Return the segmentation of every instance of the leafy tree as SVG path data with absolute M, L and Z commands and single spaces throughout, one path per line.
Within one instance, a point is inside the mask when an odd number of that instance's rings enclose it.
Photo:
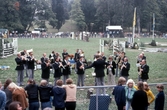
M 81 9 L 81 7 L 80 0 L 74 0 L 74 4 L 73 2 L 71 12 L 71 17 L 75 22 L 76 20 L 76 24 L 79 30 L 82 31 L 83 31 L 86 26 L 84 13 L 83 12 Z
M 85 16 L 85 22 L 88 28 L 88 31 L 92 31 L 92 24 L 94 24 L 95 14 L 96 14 L 95 1 L 93 0 L 81 0 L 81 8 Z
M 64 9 L 63 4 L 63 0 L 52 0 L 52 10 L 56 15 L 57 23 L 56 27 L 58 30 L 59 32 L 59 30 L 65 22 Z
M 49 21 L 49 25 L 51 25 L 54 29 L 57 25 L 57 19 L 50 18 Z
M 21 16 L 19 16 L 21 23 L 24 27 L 23 31 L 26 30 L 28 31 L 29 29 L 32 25 L 33 19 L 34 21 L 35 12 L 37 8 L 37 2 L 36 1 L 26 0 L 19 0 L 20 5 L 19 10 L 19 15 Z
M 18 10 L 19 8 L 19 3 L 17 1 L 13 0 L 4 0 L 6 1 L 0 0 L 1 4 L 0 5 L 0 17 L 1 15 L 0 20 L 0 28 L 5 28 L 10 30 L 11 31 L 16 30 L 18 31 L 19 29 L 23 29 L 23 26 L 20 21 L 19 16 Z

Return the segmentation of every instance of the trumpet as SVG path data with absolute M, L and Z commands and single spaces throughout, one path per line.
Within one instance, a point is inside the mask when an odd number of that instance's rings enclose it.
M 62 67 L 64 70 L 65 68 L 62 63 L 63 62 L 59 62 L 59 67 Z

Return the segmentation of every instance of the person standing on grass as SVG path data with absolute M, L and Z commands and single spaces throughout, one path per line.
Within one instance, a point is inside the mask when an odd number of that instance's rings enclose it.
M 80 86 L 81 83 L 81 86 L 84 86 L 84 72 L 85 74 L 84 69 L 85 68 L 83 62 L 82 63 L 83 59 L 82 61 L 83 57 L 81 56 L 80 56 L 78 61 L 77 62 L 77 71 L 78 77 L 77 82 L 77 86 Z
M 34 79 L 34 71 L 36 59 L 35 58 L 33 55 L 33 52 L 29 52 L 29 56 L 27 57 L 28 71 L 29 75 L 29 79 Z
M 121 76 L 125 78 L 127 82 L 128 79 L 130 67 L 130 62 L 129 64 L 128 59 L 129 58 L 125 57 L 123 63 L 121 67 Z
M 39 87 L 38 85 L 38 89 L 41 103 L 41 108 L 42 110 L 47 107 L 52 108 L 51 101 L 50 100 L 51 96 L 52 86 L 48 85 L 48 82 L 45 80 L 41 80 L 40 85 Z
M 148 100 L 146 92 L 144 90 L 144 86 L 142 81 L 139 81 L 138 84 L 138 90 L 134 93 L 133 98 L 131 104 L 133 110 L 145 110 L 148 105 Z
M 18 86 L 24 85 L 23 84 L 24 80 L 23 82 L 24 77 L 23 79 L 24 75 L 24 69 L 23 62 L 24 58 L 20 56 L 22 55 L 19 53 L 17 53 L 17 58 L 16 56 L 15 61 L 17 65 L 15 69 L 17 72 L 17 82 Z
M 102 59 L 100 55 L 96 55 L 96 61 L 95 61 L 89 66 L 85 67 L 85 69 L 92 68 L 93 67 L 96 69 L 94 71 L 96 75 L 95 78 L 96 76 L 95 82 L 97 86 L 104 86 L 104 79 L 105 73 L 104 72 L 105 66 L 109 66 L 109 64 Z M 100 94 L 105 94 L 105 89 L 103 88 L 97 88 L 97 92 L 98 96 Z
M 107 68 L 107 74 L 108 76 L 107 75 L 108 79 L 108 85 L 115 85 L 115 72 L 116 64 L 114 60 L 113 62 L 113 57 L 112 56 L 109 56 L 108 60 L 109 59 L 108 63 L 110 64 Z
M 38 91 L 38 86 L 36 85 L 34 80 L 33 79 L 29 79 L 27 82 L 27 85 L 24 89 L 27 91 L 29 104 L 29 110 L 39 110 L 39 106 Z
M 55 60 L 55 62 L 52 66 L 54 70 L 54 79 L 55 77 L 54 85 L 56 85 L 57 80 L 59 80 L 61 78 L 62 74 L 61 70 L 63 67 L 62 63 L 60 61 L 60 57 L 57 57 Z
M 66 85 L 63 86 L 64 89 L 65 87 L 66 95 L 65 106 L 66 110 L 75 110 L 76 106 L 76 90 L 77 92 L 76 86 L 77 85 L 73 84 L 73 80 L 70 78 L 69 77 L 66 81 Z
M 42 79 L 49 81 L 50 75 L 50 69 L 51 65 L 49 60 L 50 59 L 46 58 L 44 59 L 44 63 L 41 64 L 42 73 L 41 76 Z
M 165 96 L 164 92 L 163 89 L 164 91 L 164 86 L 162 84 L 158 84 L 157 87 L 158 92 L 159 92 L 156 96 L 155 103 L 155 105 L 154 109 L 157 110 L 164 110 Z
M 120 77 L 118 80 L 118 85 L 114 87 L 114 89 L 112 93 L 112 95 L 114 95 L 115 100 L 118 110 L 124 110 L 125 108 L 126 102 L 125 91 L 125 87 L 123 86 L 126 82 L 126 79 L 124 77 Z
M 149 71 L 149 67 L 146 63 L 146 60 L 142 60 L 141 64 L 140 73 L 140 81 L 147 82 L 148 78 L 149 80 L 149 74 L 148 76 Z
M 65 58 L 64 59 L 62 63 L 63 67 L 63 81 L 64 85 L 67 79 L 68 79 L 70 74 L 71 74 L 70 66 L 71 66 L 70 62 L 68 60 L 68 55 L 63 57 Z
M 126 110 L 129 110 L 131 106 L 132 98 L 133 100 L 133 95 L 136 90 L 134 87 L 135 85 L 134 81 L 131 79 L 129 79 L 126 84 L 125 89 L 126 103 Z
M 63 51 L 62 56 L 64 62 L 65 57 L 69 55 L 66 49 L 63 49 Z
M 155 97 L 148 85 L 147 82 L 143 82 L 144 86 L 144 90 L 147 94 L 148 101 L 148 105 L 150 105 L 155 99 Z M 148 108 L 147 106 L 145 110 L 149 109 Z
M 56 85 L 57 86 L 54 86 L 52 90 L 53 100 L 53 106 L 55 106 L 55 110 L 65 110 L 65 106 L 66 92 L 64 88 L 62 88 L 63 82 L 62 80 L 57 80 Z

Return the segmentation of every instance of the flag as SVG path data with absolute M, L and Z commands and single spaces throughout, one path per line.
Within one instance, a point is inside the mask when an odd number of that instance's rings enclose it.
M 134 14 L 133 23 L 133 27 L 135 27 L 136 23 L 136 7 L 134 10 Z

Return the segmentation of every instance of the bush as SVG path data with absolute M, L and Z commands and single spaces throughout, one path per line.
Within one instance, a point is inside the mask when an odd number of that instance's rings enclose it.
M 151 40 L 153 41 L 149 44 L 152 46 L 157 46 L 156 43 L 156 41 L 155 40 Z

